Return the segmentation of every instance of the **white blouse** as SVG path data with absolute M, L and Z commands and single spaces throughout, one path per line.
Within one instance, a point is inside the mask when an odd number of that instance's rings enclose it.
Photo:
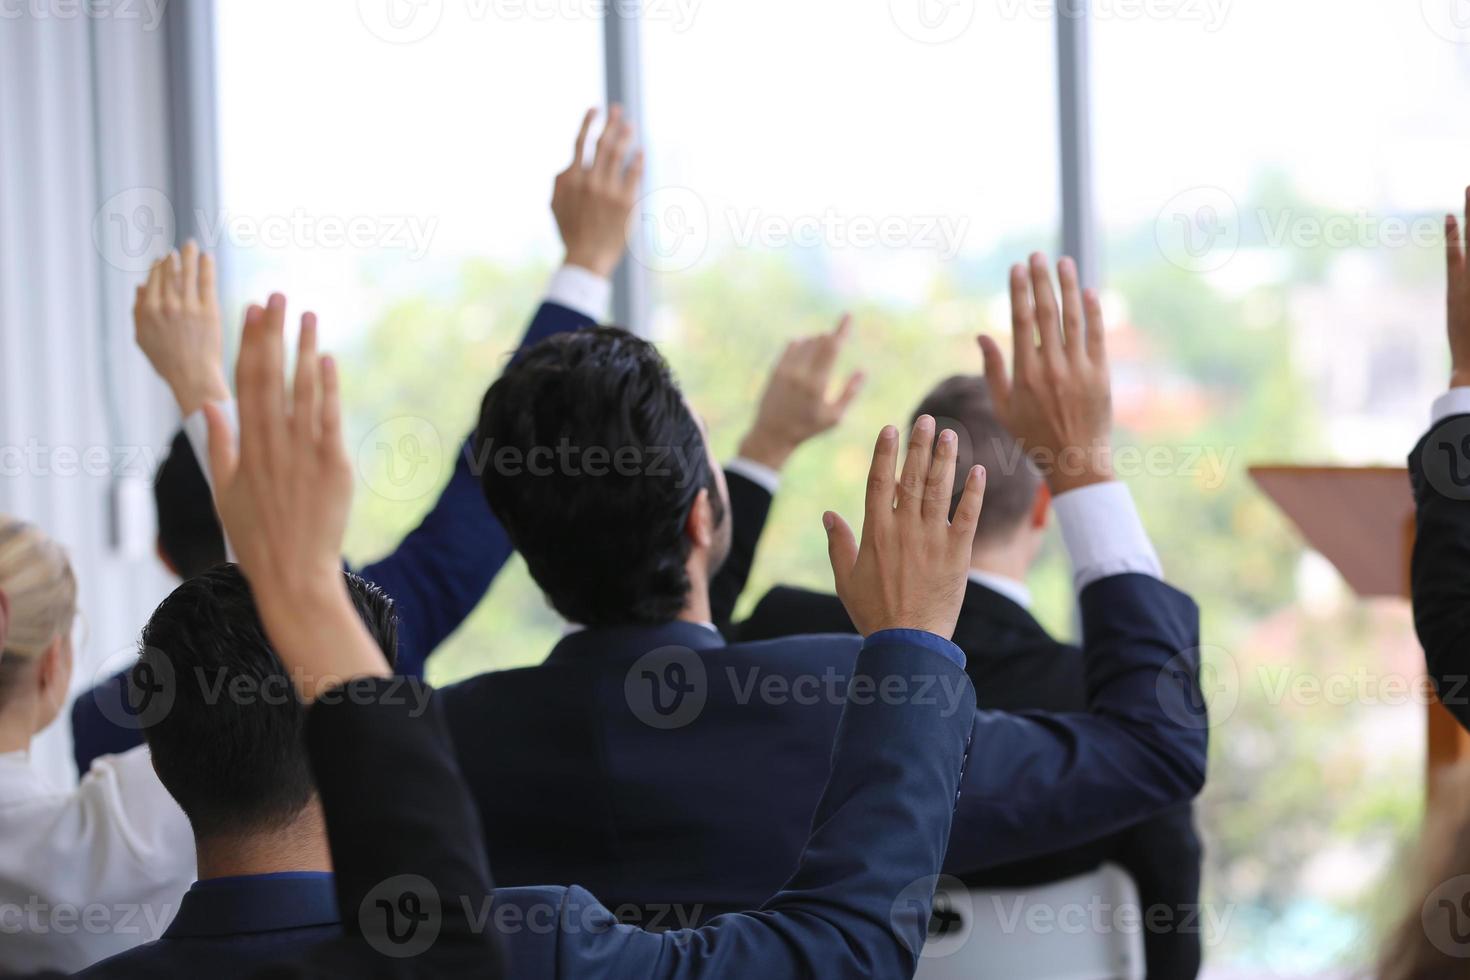
M 71 972 L 159 936 L 175 914 L 179 901 L 196 876 L 195 848 L 189 821 L 154 773 L 146 745 L 121 754 L 100 757 L 75 789 L 63 792 L 48 784 L 32 767 L 26 752 L 0 753 L 0 972 L 30 972 L 47 969 Z

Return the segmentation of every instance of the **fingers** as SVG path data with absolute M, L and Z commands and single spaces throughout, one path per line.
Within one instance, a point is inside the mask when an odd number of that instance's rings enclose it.
M 1106 329 L 1099 294 L 1095 289 L 1088 289 L 1083 292 L 1083 304 L 1086 323 L 1086 354 L 1093 364 L 1101 366 L 1106 364 Z
M 922 515 L 925 521 L 947 521 L 950 501 L 952 496 L 957 458 L 957 435 L 954 429 L 945 429 L 938 436 L 934 454 L 930 464 L 923 500 Z
M 594 106 L 586 111 L 575 142 L 573 160 L 570 169 L 580 169 L 583 165 L 585 146 L 591 126 L 597 115 L 597 110 Z
M 1063 335 L 1063 348 L 1069 356 L 1076 357 L 1084 351 L 1084 329 L 1081 293 L 1075 261 L 1071 257 L 1063 256 L 1057 264 L 1058 282 L 1060 287 Z
M 989 336 L 982 335 L 977 338 L 981 350 L 984 366 L 984 375 L 997 411 L 1004 417 L 1008 409 L 1011 390 L 1011 382 L 1007 374 L 1004 356 L 997 342 Z
M 593 172 L 606 176 L 614 172 L 614 149 L 623 125 L 622 120 L 622 106 L 615 104 L 610 108 L 607 120 L 596 144 L 594 156 L 591 166 Z
M 240 425 L 240 454 L 248 463 L 259 454 L 264 445 L 258 428 L 261 414 L 260 391 L 264 377 L 262 362 L 263 352 L 259 338 L 264 326 L 265 310 L 258 305 L 252 304 L 247 308 L 242 329 L 240 346 L 236 362 L 236 387 Z
M 327 355 L 320 358 L 319 367 L 321 390 L 320 427 L 321 450 L 328 458 L 345 457 L 345 449 L 343 441 L 340 402 L 340 387 L 337 364 L 333 357 Z
M 865 529 L 884 523 L 892 518 L 895 492 L 895 470 L 898 453 L 898 433 L 896 427 L 888 425 L 881 430 L 876 443 L 868 477 L 865 504 Z
M 235 434 L 225 413 L 217 403 L 207 401 L 203 406 L 207 426 L 208 448 L 210 467 L 217 495 L 222 493 L 233 483 L 238 462 L 238 453 Z
M 823 514 L 823 523 L 827 533 L 829 557 L 837 593 L 842 597 L 847 591 L 847 583 L 857 559 L 858 545 L 853 533 L 846 521 L 834 512 L 829 511 Z
M 979 518 L 982 510 L 983 498 L 986 482 L 986 470 L 984 466 L 976 465 L 971 468 L 950 526 L 950 533 L 953 545 L 957 551 L 962 551 L 967 555 L 972 548 Z
M 645 166 L 645 156 L 644 151 L 640 149 L 634 153 L 625 171 L 623 179 L 623 188 L 625 193 L 631 197 L 635 196 L 641 184 Z
M 815 338 L 811 353 L 811 369 L 824 378 L 829 374 L 850 332 L 851 314 L 843 313 L 837 326 L 833 331 Z
M 197 284 L 199 301 L 208 305 L 217 303 L 216 292 L 215 261 L 212 255 L 208 253 L 200 254 L 198 265 L 198 280 Z
M 919 515 L 931 460 L 936 421 L 930 415 L 921 415 L 915 422 L 911 434 L 908 449 L 900 478 L 897 508 L 900 514 Z
M 318 412 L 318 386 L 320 376 L 317 353 L 317 320 L 314 313 L 306 312 L 301 319 L 293 393 L 291 424 L 295 441 L 298 447 L 307 446 L 314 447 L 320 436 L 320 424 Z
M 1063 351 L 1060 320 L 1046 257 L 1040 253 L 1034 253 L 1030 259 L 1030 281 L 1042 360 L 1051 360 L 1060 357 Z
M 1028 371 L 1035 357 L 1036 339 L 1035 312 L 1030 290 L 1030 285 L 1025 267 L 1019 263 L 1011 267 L 1009 281 L 1013 337 L 1012 351 L 1015 361 L 1014 370 L 1018 377 Z
M 183 298 L 189 301 L 196 299 L 198 292 L 198 273 L 199 249 L 197 243 L 191 239 L 184 244 L 181 254 L 181 287 Z
M 848 379 L 839 395 L 831 407 L 834 421 L 840 421 L 863 388 L 866 378 L 863 372 L 859 371 L 853 373 Z

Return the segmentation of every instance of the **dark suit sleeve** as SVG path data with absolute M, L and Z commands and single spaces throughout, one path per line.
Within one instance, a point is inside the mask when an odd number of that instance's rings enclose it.
M 1415 629 L 1425 653 L 1428 671 L 1440 700 L 1463 726 L 1470 728 L 1470 604 L 1470 478 L 1465 477 L 1467 460 L 1464 440 L 1470 433 L 1470 415 L 1458 415 L 1444 419 L 1422 438 L 1408 460 L 1416 511 L 1416 531 L 1411 560 L 1411 593 Z
M 306 742 L 326 821 L 345 938 L 320 949 L 307 960 L 305 975 L 381 975 L 378 970 L 339 974 L 345 968 L 389 967 L 406 975 L 500 976 L 501 966 L 495 932 L 475 922 L 488 906 L 492 885 L 477 812 L 457 766 L 438 700 L 420 680 L 399 678 L 357 680 L 324 696 L 307 711 Z M 431 929 L 435 937 L 421 950 L 413 944 L 429 937 Z
M 143 743 L 141 725 L 134 723 L 123 723 L 113 719 L 132 718 L 127 699 L 128 671 L 123 671 L 78 696 L 73 703 L 70 714 L 74 746 L 74 756 L 79 776 L 86 773 L 95 759 L 104 755 L 124 752 Z
M 894 641 L 867 644 L 859 657 L 835 741 L 830 776 L 814 816 L 810 837 L 794 876 L 760 911 L 719 916 L 702 928 L 654 934 L 614 923 L 605 909 L 592 922 L 586 909 L 562 917 L 558 975 L 567 978 L 595 975 L 683 980 L 699 977 L 904 977 L 913 975 L 926 933 L 934 890 L 964 765 L 974 708 L 974 692 L 963 669 L 928 648 Z M 899 678 L 910 694 L 894 697 L 880 694 L 887 678 Z
M 1129 574 L 1105 578 L 1089 585 L 1080 595 L 1086 660 L 1089 713 L 1069 714 L 976 712 L 972 754 L 957 812 L 946 867 L 958 874 L 1069 847 L 1112 833 L 1196 796 L 1205 780 L 1208 721 L 1198 682 L 1198 611 L 1191 599 L 1149 575 Z
M 360 575 L 383 588 L 396 600 L 401 623 L 399 658 L 396 669 L 404 675 L 422 675 L 426 659 L 471 613 L 514 550 L 504 529 L 489 510 L 477 477 L 485 461 L 476 459 L 472 437 L 462 445 L 449 482 L 421 524 L 406 535 L 391 554 L 358 570 Z M 523 339 L 516 355 L 550 336 L 591 326 L 594 321 L 563 306 L 543 302 Z
M 729 638 L 735 607 L 746 585 L 769 513 L 772 496 L 765 488 L 737 473 L 726 469 L 725 474 L 730 497 L 731 549 L 726 561 L 709 585 L 712 621 L 719 630 Z

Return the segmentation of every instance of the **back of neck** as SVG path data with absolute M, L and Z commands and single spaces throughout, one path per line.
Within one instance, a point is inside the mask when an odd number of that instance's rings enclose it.
M 314 801 L 289 825 L 260 831 L 196 839 L 199 880 L 293 872 L 331 872 L 332 866 L 329 847 L 319 804 Z

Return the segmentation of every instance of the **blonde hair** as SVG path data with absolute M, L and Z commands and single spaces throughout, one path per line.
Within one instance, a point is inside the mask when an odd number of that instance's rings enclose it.
M 66 551 L 34 525 L 0 514 L 0 588 L 7 596 L 10 609 L 8 634 L 4 639 L 3 657 L 35 658 L 44 653 L 56 637 L 69 631 L 76 614 L 76 582 Z

